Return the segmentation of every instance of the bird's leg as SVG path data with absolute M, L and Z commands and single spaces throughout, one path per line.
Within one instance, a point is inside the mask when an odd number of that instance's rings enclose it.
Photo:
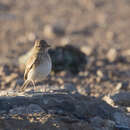
M 20 92 L 25 90 L 25 89 L 28 85 L 30 82 L 30 80 L 26 80 L 23 85 L 20 89 Z
M 30 81 L 31 81 L 33 85 L 33 89 L 35 90 L 36 86 L 35 85 L 35 81 L 31 79 Z

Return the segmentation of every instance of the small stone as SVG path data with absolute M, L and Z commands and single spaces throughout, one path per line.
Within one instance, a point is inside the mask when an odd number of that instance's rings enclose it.
M 66 71 L 62 71 L 58 74 L 63 77 L 66 75 Z
M 12 83 L 11 81 L 10 88 L 15 88 L 17 86 L 17 82 L 16 81 L 13 81 Z
M 70 83 L 65 83 L 64 85 L 64 89 L 65 89 L 71 92 L 77 89 L 75 88 L 74 84 Z
M 70 40 L 68 39 L 70 38 L 64 37 L 61 39 L 60 45 L 65 46 L 69 43 Z
M 5 77 L 6 84 L 7 83 L 8 83 L 17 78 L 18 76 L 18 74 L 14 73 L 13 73 L 10 75 Z
M 116 91 L 120 90 L 122 87 L 122 83 L 118 83 L 115 88 Z
M 100 26 L 102 26 L 106 24 L 107 16 L 106 17 L 105 13 L 99 13 L 97 16 L 97 21 Z
M 126 107 L 127 112 L 130 112 L 130 107 Z
M 86 88 L 79 85 L 76 87 L 79 94 L 87 96 L 89 94 L 87 93 L 91 93 L 86 91 L 89 89 L 86 89 Z
M 105 101 L 112 106 L 114 106 L 114 102 L 113 101 L 110 97 L 111 96 L 104 96 L 103 99 Z
M 2 2 L 0 4 L 0 11 L 9 11 L 10 10 L 10 6 Z
M 122 82 L 122 86 L 121 89 L 128 90 L 129 90 L 130 86 L 129 87 L 130 83 L 129 80 L 124 81 Z
M 43 35 L 48 38 L 53 38 L 55 36 L 53 30 L 52 26 L 48 25 L 45 25 L 43 31 Z
M 100 83 L 102 79 L 100 77 L 96 77 L 96 82 Z
M 112 40 L 114 36 L 114 33 L 110 31 L 109 30 L 106 34 L 106 38 L 109 40 Z
M 65 83 L 63 82 L 65 81 L 61 78 L 57 78 L 57 81 L 61 84 Z
M 112 48 L 108 51 L 107 56 L 107 58 L 109 62 L 114 62 L 116 60 L 117 56 L 117 50 L 113 48 Z
M 80 71 L 82 72 L 79 72 L 79 76 L 84 76 L 84 72 Z
M 130 56 L 130 49 L 126 50 L 125 49 L 122 53 L 123 56 Z
M 87 46 L 83 46 L 79 49 L 88 56 L 90 56 L 92 54 L 93 50 L 91 47 Z
M 18 36 L 17 43 L 17 44 L 22 43 L 26 43 L 27 42 L 27 38 L 24 36 L 20 36 L 19 38 Z
M 31 32 L 32 33 L 28 33 L 27 35 L 27 39 L 30 41 L 34 41 L 36 39 L 36 35 L 35 34 Z
M 63 26 L 64 25 L 59 24 L 61 23 L 56 23 L 58 24 L 53 25 L 53 33 L 57 36 L 61 36 L 65 35 L 65 30 Z
M 1 66 L 0 69 L 0 75 L 9 75 L 10 74 L 10 70 L 9 66 L 5 64 L 6 65 Z
M 78 82 L 78 78 L 73 78 L 72 81 L 74 83 Z
M 103 61 L 99 61 L 99 59 L 96 63 L 97 66 L 100 67 L 104 65 L 104 62 Z
M 102 71 L 101 70 L 97 70 L 97 75 L 101 78 L 103 78 L 104 75 Z

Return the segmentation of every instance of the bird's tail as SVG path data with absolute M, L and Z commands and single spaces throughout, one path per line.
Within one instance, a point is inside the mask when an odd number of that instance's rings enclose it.
M 20 89 L 21 92 L 25 90 L 25 89 L 28 85 L 30 82 L 30 80 L 26 80 Z

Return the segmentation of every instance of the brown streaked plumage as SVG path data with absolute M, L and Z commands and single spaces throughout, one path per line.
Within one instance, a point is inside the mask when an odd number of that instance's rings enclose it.
M 27 61 L 24 75 L 24 79 L 25 81 L 23 85 L 20 90 L 25 90 L 25 89 L 30 82 L 32 82 L 34 87 L 35 87 L 35 82 L 36 80 L 40 80 L 47 76 L 50 72 L 52 67 L 52 65 L 50 57 L 48 53 L 48 48 L 50 47 L 47 43 L 46 41 L 42 40 L 36 40 L 35 43 L 32 53 L 32 54 Z

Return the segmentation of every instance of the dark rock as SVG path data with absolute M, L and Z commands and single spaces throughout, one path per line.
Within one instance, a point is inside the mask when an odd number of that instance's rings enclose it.
M 77 48 L 74 48 L 76 47 L 69 45 L 67 45 L 63 47 L 56 47 L 56 48 L 49 51 L 50 55 L 52 59 L 53 70 L 56 72 L 63 71 L 61 70 L 66 70 L 71 72 L 75 74 L 76 73 L 85 69 L 86 61 L 87 63 L 86 59 L 86 55 Z
M 129 106 L 130 106 L 130 99 L 129 101 L 130 97 L 130 92 L 120 92 L 118 93 L 117 93 L 112 96 L 111 97 L 111 98 L 114 102 L 116 105 Z

